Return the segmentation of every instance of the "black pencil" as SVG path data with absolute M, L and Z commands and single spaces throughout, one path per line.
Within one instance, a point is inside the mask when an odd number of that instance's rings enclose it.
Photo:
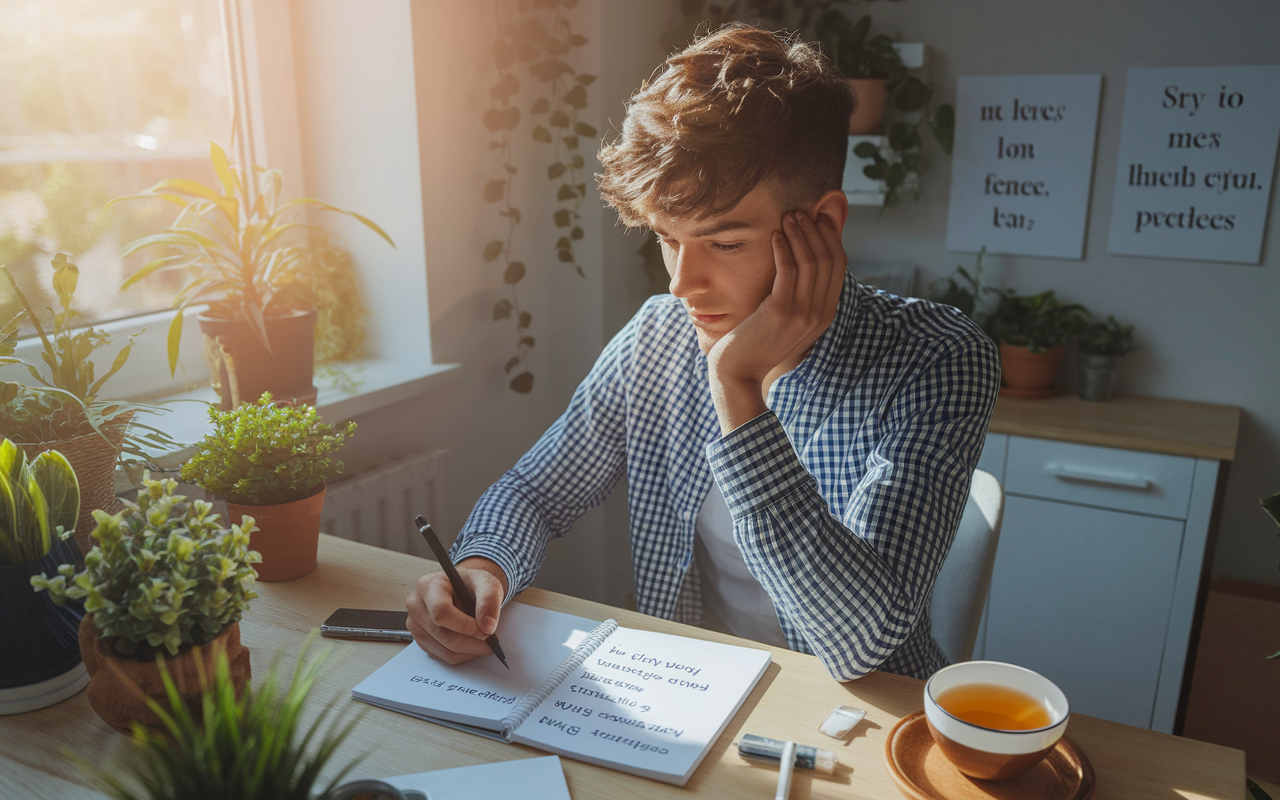
M 475 599 L 461 577 L 445 549 L 430 525 L 419 514 L 414 520 L 420 532 L 448 577 L 455 595 L 464 613 L 476 618 L 476 606 Z M 510 668 L 496 634 L 488 636 L 485 640 L 495 655 L 506 668 Z

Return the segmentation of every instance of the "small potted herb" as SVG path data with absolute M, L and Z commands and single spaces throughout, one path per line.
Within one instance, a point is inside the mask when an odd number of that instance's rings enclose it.
M 109 796 L 118 800 L 184 800 L 197 797 L 212 800 L 329 800 L 340 793 L 339 783 L 365 756 L 358 756 L 322 783 L 321 779 L 337 751 L 364 715 L 330 703 L 304 725 L 304 711 L 328 650 L 308 659 L 309 638 L 290 677 L 275 661 L 256 687 L 247 687 L 241 692 L 226 656 L 220 653 L 213 659 L 213 670 L 198 680 L 197 714 L 182 696 L 167 664 L 159 668 L 164 694 L 148 704 L 162 725 L 160 732 L 137 725 L 132 732 L 132 746 L 124 753 L 121 770 L 108 770 L 87 763 L 84 768 Z
M 260 579 L 268 581 L 290 580 L 307 574 L 315 568 L 321 515 L 327 480 L 342 473 L 343 464 L 332 457 L 357 427 L 353 421 L 338 429 L 323 422 L 314 406 L 274 406 L 271 394 L 265 392 L 257 402 L 244 404 L 229 411 L 209 410 L 214 430 L 197 445 L 198 453 L 181 467 L 182 478 L 227 501 L 229 516 L 251 515 L 259 527 L 252 540 L 252 548 L 263 555 L 256 567 Z
M 980 326 L 983 324 L 983 316 L 979 312 L 979 306 L 983 294 L 1000 294 L 999 289 L 982 285 L 982 265 L 985 254 L 985 245 L 977 255 L 973 274 L 959 264 L 952 275 L 931 283 L 929 300 L 955 307 Z
M 56 603 L 83 599 L 86 614 L 79 627 L 80 650 L 91 679 L 88 692 L 90 705 L 106 723 L 127 732 L 135 721 L 154 727 L 160 723 L 147 708 L 147 698 L 165 697 L 165 688 L 155 660 L 161 655 L 192 703 L 198 699 L 198 674 L 212 670 L 214 651 L 225 653 L 236 687 L 243 687 L 250 677 L 250 653 L 240 642 L 238 623 L 252 598 L 255 575 L 250 565 L 259 557 L 248 549 L 253 520 L 223 528 L 209 502 L 175 494 L 176 480 L 153 481 L 146 475 L 135 501 L 114 516 L 96 510 L 95 544 L 79 574 L 71 564 L 60 565 L 54 578 L 40 573 L 29 578 L 36 591 L 46 590 Z
M 32 592 L 30 578 L 66 565 L 73 569 L 81 554 L 69 537 L 80 509 L 79 491 L 75 473 L 66 458 L 57 451 L 45 451 L 29 462 L 24 452 L 8 439 L 0 440 L 0 641 L 7 643 L 0 651 L 0 714 L 22 713 L 51 705 L 81 690 L 88 679 L 76 641 L 76 632 L 85 610 L 79 601 L 62 606 Z
M 1119 362 L 1124 355 L 1136 349 L 1134 338 L 1134 326 L 1120 323 L 1114 316 L 1109 315 L 1105 322 L 1092 322 L 1078 338 L 1078 392 L 1082 399 L 1094 401 L 1107 401 L 1112 398 Z
M 1067 342 L 1079 335 L 1087 325 L 1087 312 L 1082 305 L 1061 303 L 1052 290 L 1033 295 L 1018 295 L 1010 289 L 1001 294 L 997 307 L 985 321 L 985 330 L 1000 347 L 1002 371 L 1002 395 L 1021 398 L 1037 398 L 1050 396 L 1056 392 L 1055 382 Z

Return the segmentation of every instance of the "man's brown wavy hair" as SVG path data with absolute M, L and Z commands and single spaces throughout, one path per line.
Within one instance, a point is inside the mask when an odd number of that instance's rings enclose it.
M 601 194 L 628 227 L 648 226 L 650 216 L 699 218 L 727 212 L 756 186 L 765 183 L 785 210 L 803 208 L 829 190 L 841 188 L 846 157 L 848 120 L 856 102 L 848 83 L 816 46 L 782 37 L 770 31 L 735 23 L 708 34 L 669 58 L 630 99 L 620 138 L 599 150 L 603 170 L 597 177 Z

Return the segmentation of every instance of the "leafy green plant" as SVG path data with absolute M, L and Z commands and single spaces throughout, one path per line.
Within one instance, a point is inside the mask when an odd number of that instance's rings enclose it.
M 1083 331 L 1077 340 L 1077 344 L 1081 352 L 1094 355 L 1121 356 L 1133 351 L 1137 346 L 1134 340 L 1134 326 L 1130 324 L 1123 324 L 1111 315 L 1103 322 L 1092 322 Z
M 30 581 L 37 591 L 46 590 L 58 605 L 68 598 L 83 599 L 101 639 L 114 638 L 114 650 L 121 655 L 145 659 L 162 652 L 175 656 L 183 646 L 207 644 L 230 624 L 239 620 L 256 594 L 252 589 L 256 576 L 251 564 L 261 561 L 259 553 L 249 550 L 250 533 L 255 530 L 253 518 L 245 517 L 240 525 L 221 526 L 210 502 L 174 494 L 178 482 L 171 480 L 152 480 L 147 476 L 138 492 L 136 503 L 125 501 L 125 509 L 113 516 L 99 510 L 93 511 L 97 526 L 90 536 L 97 542 L 85 557 L 85 569 L 77 574 L 72 565 L 61 565 L 56 576 L 36 575 Z
M 552 159 L 547 168 L 547 180 L 557 184 L 552 207 L 552 221 L 561 234 L 554 245 L 558 262 L 573 266 L 577 274 L 585 279 L 585 272 L 577 258 L 574 243 L 584 238 L 580 209 L 588 190 L 587 182 L 578 176 L 587 165 L 580 151 L 583 139 L 596 138 L 598 131 L 579 116 L 588 105 L 587 88 L 597 76 L 578 72 L 564 57 L 589 40 L 573 30 L 570 12 L 578 0 L 518 0 L 515 15 L 500 15 L 498 36 L 493 43 L 492 52 L 498 79 L 490 91 L 491 106 L 484 111 L 483 124 L 494 137 L 488 147 L 498 155 L 500 176 L 486 181 L 482 192 L 486 202 L 499 205 L 498 214 L 506 219 L 506 236 L 487 241 L 482 253 L 484 261 L 503 265 L 503 280 L 511 296 L 495 302 L 492 319 L 514 321 L 515 351 L 503 368 L 508 375 L 523 365 L 508 384 L 518 394 L 532 391 L 535 376 L 528 368 L 528 357 L 537 340 L 528 332 L 534 317 L 519 301 L 517 286 L 528 274 L 524 263 L 514 257 L 512 248 L 515 226 L 521 222 L 521 211 L 511 203 L 511 189 L 519 169 L 513 161 L 512 135 L 523 121 L 520 110 L 513 101 L 523 86 L 516 69 L 520 64 L 542 91 L 529 107 L 530 118 L 545 117 L 529 129 L 533 140 L 552 147 Z
M 977 255 L 974 271 L 971 275 L 962 265 L 958 265 L 952 275 L 931 283 L 930 300 L 957 308 L 977 324 L 982 325 L 982 316 L 979 312 L 979 303 L 984 293 L 1000 294 L 999 289 L 982 285 L 982 264 L 985 254 L 985 245 Z
M 182 208 L 173 224 L 162 232 L 136 240 L 125 247 L 124 256 L 150 248 L 162 248 L 165 254 L 143 265 L 124 282 L 122 289 L 160 271 L 187 270 L 193 276 L 174 298 L 173 307 L 178 310 L 168 330 L 168 356 L 171 375 L 176 371 L 183 320 L 182 311 L 194 304 L 209 303 L 209 314 L 223 319 L 244 319 L 264 346 L 270 347 L 263 319 L 301 307 L 294 292 L 278 292 L 302 255 L 302 245 L 286 244 L 288 231 L 310 227 L 296 220 L 305 205 L 340 213 L 356 219 L 394 247 L 394 242 L 379 226 L 361 215 L 313 198 L 299 198 L 282 202 L 283 176 L 279 170 L 254 166 L 250 174 L 240 166 L 230 165 L 222 147 L 210 142 L 211 162 L 221 185 L 216 190 L 194 180 L 166 179 L 140 194 L 115 198 L 104 209 L 123 201 L 160 198 Z
M 82 766 L 112 797 L 121 800 L 233 800 L 309 800 L 329 797 L 344 777 L 366 756 L 359 756 L 346 765 L 320 790 L 320 775 L 366 712 L 353 712 L 350 706 L 336 712 L 336 699 L 325 706 L 309 725 L 302 725 L 303 712 L 329 650 L 313 658 L 306 657 L 313 638 L 308 638 L 287 686 L 284 681 L 277 657 L 256 689 L 248 685 L 238 697 L 224 652 L 215 653 L 213 676 L 201 675 L 200 714 L 194 714 L 179 694 L 162 658 L 158 658 L 168 706 L 149 699 L 148 706 L 163 723 L 165 733 L 157 733 L 136 722 L 132 732 L 133 751 L 125 756 L 125 775 L 83 762 Z
M 40 559 L 49 552 L 56 538 L 71 534 L 79 513 L 80 501 L 78 481 L 72 468 L 63 455 L 56 451 L 45 451 L 29 462 L 24 452 L 7 438 L 0 442 L 0 565 L 13 565 Z
M 986 322 L 985 329 L 995 342 L 1025 347 L 1032 353 L 1042 353 L 1079 335 L 1087 324 L 1087 312 L 1081 304 L 1062 304 L 1052 290 L 1033 295 L 1019 296 L 1009 289 L 1001 294 L 998 305 Z
M 129 336 L 129 342 L 118 352 L 108 372 L 95 380 L 94 351 L 111 343 L 111 335 L 91 327 L 75 328 L 77 313 L 72 307 L 80 270 L 60 252 L 52 260 L 53 271 L 51 281 L 62 310 L 53 316 L 52 329 L 48 333 L 8 267 L 0 266 L 23 310 L 0 329 L 0 365 L 21 365 L 39 385 L 28 387 L 16 382 L 0 382 L 0 410 L 7 418 L 6 435 L 21 443 L 48 442 L 96 433 L 109 441 L 103 427 L 116 420 L 133 420 L 124 438 L 122 452 L 142 458 L 147 446 L 177 447 L 176 443 L 160 430 L 135 421 L 137 412 L 161 413 L 164 409 L 142 404 L 98 399 L 103 385 L 125 365 L 138 332 Z M 48 374 L 15 356 L 18 324 L 24 319 L 33 326 L 42 343 L 41 357 Z
M 247 403 L 226 412 L 211 407 L 209 415 L 215 429 L 197 445 L 198 452 L 181 467 L 181 477 L 222 498 L 242 505 L 268 505 L 302 499 L 316 492 L 326 480 L 342 472 L 343 464 L 331 457 L 355 431 L 356 423 L 348 422 L 339 429 L 324 423 L 315 408 L 309 405 L 275 406 L 268 391 L 256 403 Z

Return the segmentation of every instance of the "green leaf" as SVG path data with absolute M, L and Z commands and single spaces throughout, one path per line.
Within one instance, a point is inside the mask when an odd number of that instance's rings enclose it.
M 590 74 L 580 73 L 575 76 L 575 80 L 580 84 L 585 86 L 590 84 L 596 80 L 597 76 Z
M 570 235 L 573 240 L 580 240 L 584 237 L 584 233 L 583 229 L 579 226 L 574 226 L 571 231 Z
M 503 241 L 494 239 L 490 241 L 485 247 L 483 253 L 483 257 L 486 262 L 491 262 L 497 259 L 505 249 L 505 245 Z
M 532 318 L 530 312 L 521 312 L 518 321 L 518 329 L 526 329 L 530 327 Z
M 510 317 L 513 311 L 513 305 L 509 300 L 503 299 L 496 302 L 495 304 L 492 317 L 494 321 Z
M 557 227 L 566 228 L 570 227 L 572 223 L 570 211 L 566 209 L 559 209 L 553 213 L 553 221 Z
M 550 58 L 530 65 L 528 69 L 530 74 L 542 82 L 550 82 L 564 74 L 574 72 L 570 66 L 556 58 Z
M 556 249 L 567 249 L 572 247 L 571 242 L 568 236 L 561 236 L 557 241 L 555 245 Z
M 586 107 L 588 103 L 587 96 L 585 88 L 581 83 L 571 88 L 563 97 L 563 102 L 572 108 L 580 110 Z
M 561 184 L 557 194 L 557 201 L 563 201 L 577 199 L 578 195 L 575 189 L 568 184 Z
M 575 169 L 579 169 L 583 168 L 584 164 L 584 160 L 582 156 L 575 154 L 571 160 L 570 164 L 571 168 Z
M 530 109 L 530 114 L 539 114 L 546 113 L 550 108 L 549 100 L 545 97 L 538 97 L 531 106 Z
M 875 143 L 868 141 L 859 142 L 854 148 L 853 154 L 859 158 L 864 159 L 873 159 L 879 154 L 879 148 Z
M 931 120 L 931 128 L 935 138 L 945 153 L 951 155 L 953 150 L 955 123 L 955 112 L 954 107 L 945 104 L 939 106 L 934 110 Z
M 538 125 L 533 128 L 531 133 L 534 140 L 539 142 L 550 143 L 553 141 L 552 135 L 548 129 L 542 125 Z
M 520 262 L 511 262 L 505 271 L 503 276 L 504 282 L 510 285 L 516 284 L 525 276 L 526 272 L 524 265 Z
M 564 111 L 557 109 L 551 115 L 549 119 L 549 123 L 552 127 L 564 129 L 569 127 L 571 120 Z
M 530 348 L 534 347 L 536 342 L 534 338 L 530 336 L 522 336 L 519 341 L 519 346 Z
M 574 130 L 580 135 L 587 138 L 593 138 L 597 136 L 597 129 L 587 123 L 579 121 L 574 126 Z
M 565 173 L 566 169 L 565 164 L 557 162 L 548 166 L 547 173 L 548 171 L 548 179 L 553 180 L 559 177 Z
M 558 257 L 561 262 L 566 263 L 574 263 L 574 257 L 572 251 L 568 249 L 562 249 L 558 251 Z
M 514 356 L 506 362 L 504 367 L 504 371 L 509 374 L 515 367 L 519 365 L 520 361 L 520 356 Z
M 48 511 L 48 523 L 51 531 L 61 526 L 68 531 L 73 530 L 79 515 L 80 497 L 77 478 L 72 467 L 63 454 L 57 451 L 46 451 L 37 456 L 31 464 L 31 471 L 43 495 Z
M 224 195 L 228 197 L 234 196 L 234 183 L 225 151 L 212 140 L 210 143 L 211 159 L 215 172 L 223 187 Z
M 569 39 L 570 45 L 575 47 L 582 46 L 588 43 L 588 39 L 580 34 L 572 34 Z
M 183 314 L 180 308 L 171 321 L 167 333 L 167 351 L 169 364 L 172 377 L 176 375 L 176 368 L 179 356 L 181 335 L 183 328 Z
M 534 380 L 533 374 L 528 372 L 523 372 L 512 379 L 509 385 L 512 390 L 518 393 L 526 394 L 532 391 Z
M 489 181 L 485 184 L 484 191 L 484 198 L 486 202 L 491 203 L 499 202 L 504 198 L 507 181 L 499 179 Z
M 55 269 L 52 279 L 52 283 L 64 310 L 69 310 L 78 281 L 79 271 L 75 264 L 70 262 L 65 254 L 56 253 L 52 262 Z
M 568 150 L 576 150 L 579 146 L 579 137 L 575 135 L 567 135 L 562 138 L 562 142 Z

